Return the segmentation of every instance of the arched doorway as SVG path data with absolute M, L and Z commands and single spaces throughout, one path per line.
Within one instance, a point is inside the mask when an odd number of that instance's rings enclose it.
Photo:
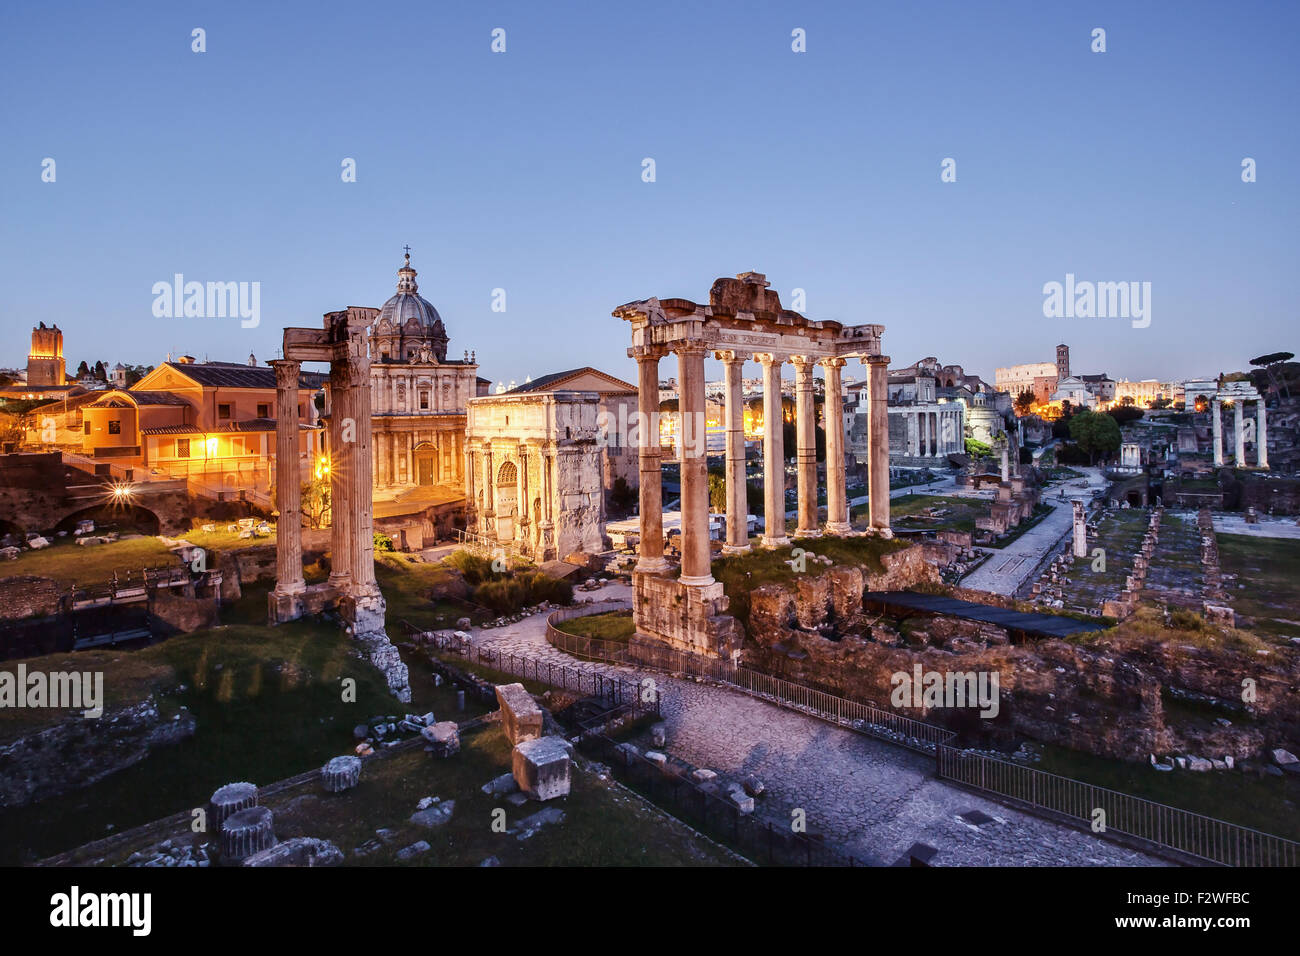
M 494 498 L 496 504 L 497 540 L 507 541 L 514 539 L 514 524 L 517 511 L 517 489 L 518 479 L 516 465 L 511 461 L 506 461 L 501 466 L 497 474 Z
M 417 485 L 433 485 L 437 479 L 437 447 L 429 443 L 425 442 L 416 446 L 414 453 Z

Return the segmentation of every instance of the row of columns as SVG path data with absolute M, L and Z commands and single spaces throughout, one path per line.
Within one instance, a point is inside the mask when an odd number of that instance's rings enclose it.
M 421 443 L 415 432 L 380 432 L 375 435 L 376 451 L 373 476 L 375 485 L 382 488 L 418 484 L 416 453 L 417 446 Z M 434 433 L 436 441 L 433 447 L 438 470 L 434 477 L 435 481 L 462 483 L 464 475 L 461 469 L 464 458 L 462 433 L 439 431 Z M 445 451 L 443 442 L 450 442 L 451 452 Z M 404 470 L 398 466 L 405 463 L 405 480 L 399 479 Z
M 896 408 L 894 414 L 903 416 L 906 423 L 906 455 L 910 457 L 935 457 L 964 451 L 964 439 L 960 419 L 961 413 L 959 409 L 918 410 L 900 410 Z
M 788 360 L 795 367 L 797 510 L 797 534 L 802 537 L 819 536 L 813 374 L 818 363 L 824 368 L 828 533 L 843 534 L 850 531 L 846 493 L 841 372 L 845 359 L 755 353 L 763 371 L 764 546 L 787 546 L 782 401 L 782 365 Z M 679 410 L 682 430 L 681 453 L 682 564 L 680 581 L 691 586 L 712 584 L 708 533 L 709 505 L 705 427 L 704 361 L 707 349 L 690 342 L 673 348 L 678 360 Z M 747 356 L 732 349 L 713 353 L 723 363 L 726 433 L 726 539 L 723 553 L 735 554 L 749 551 L 742 369 Z M 886 533 L 889 526 L 887 383 L 888 356 L 871 356 L 861 359 L 868 369 L 868 468 L 870 487 L 870 527 Z M 650 427 L 640 441 L 640 552 L 637 571 L 656 572 L 669 568 L 663 553 L 661 458 L 657 427 Z M 659 361 L 667 349 L 640 345 L 631 351 L 638 364 L 638 408 L 641 422 L 657 423 L 659 407 Z
M 1232 402 L 1234 414 L 1234 464 L 1240 468 L 1246 467 L 1244 400 L 1239 399 Z M 1255 439 L 1257 467 L 1261 469 L 1268 469 L 1267 430 L 1265 404 L 1262 399 L 1256 399 L 1256 432 Z M 1225 463 L 1222 421 L 1222 399 L 1214 398 L 1211 404 L 1211 419 L 1214 463 L 1215 467 L 1222 467 Z
M 372 495 L 372 454 L 369 424 L 371 413 L 368 360 L 351 358 L 332 362 L 330 374 L 331 406 L 328 435 L 331 499 L 331 564 L 330 585 L 352 596 L 378 594 L 373 565 L 373 511 L 367 505 Z M 277 427 L 276 433 L 277 569 L 276 598 L 290 598 L 306 590 L 302 565 L 300 443 L 297 408 L 300 361 L 280 358 L 269 363 L 275 368 Z

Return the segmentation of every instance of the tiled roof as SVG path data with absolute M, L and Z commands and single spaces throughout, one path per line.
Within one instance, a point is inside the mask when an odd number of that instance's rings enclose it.
M 182 406 L 190 404 L 184 398 L 173 393 L 160 391 L 129 391 L 131 398 L 139 405 L 163 405 Z
M 523 393 L 547 391 L 565 380 L 587 373 L 591 373 L 610 380 L 611 385 L 617 386 L 620 391 L 625 390 L 636 391 L 636 387 L 631 385 L 590 366 L 586 366 L 545 375 L 510 390 L 504 394 L 519 394 Z
M 241 421 L 225 423 L 216 429 L 217 432 L 272 432 L 276 430 L 276 420 L 271 418 L 256 418 Z
M 202 434 L 200 430 L 194 425 L 168 425 L 141 429 L 142 435 L 179 435 Z

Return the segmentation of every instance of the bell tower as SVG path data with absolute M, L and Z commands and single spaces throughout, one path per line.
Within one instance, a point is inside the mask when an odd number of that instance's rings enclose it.
M 27 363 L 27 385 L 32 386 L 62 386 L 66 384 L 66 372 L 63 351 L 63 333 L 56 326 L 48 327 L 42 322 L 32 331 L 32 341 Z

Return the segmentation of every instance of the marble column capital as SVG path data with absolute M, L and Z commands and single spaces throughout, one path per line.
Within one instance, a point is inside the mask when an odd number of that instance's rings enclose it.
M 754 359 L 765 367 L 774 365 L 779 366 L 783 364 L 787 360 L 785 356 L 770 352 L 754 353 Z
M 840 357 L 827 357 L 818 360 L 817 364 L 819 364 L 826 369 L 836 369 L 845 367 L 847 363 L 845 359 Z
M 715 359 L 724 363 L 724 365 L 730 365 L 743 364 L 746 359 L 744 354 L 732 349 L 715 350 L 713 354 Z

